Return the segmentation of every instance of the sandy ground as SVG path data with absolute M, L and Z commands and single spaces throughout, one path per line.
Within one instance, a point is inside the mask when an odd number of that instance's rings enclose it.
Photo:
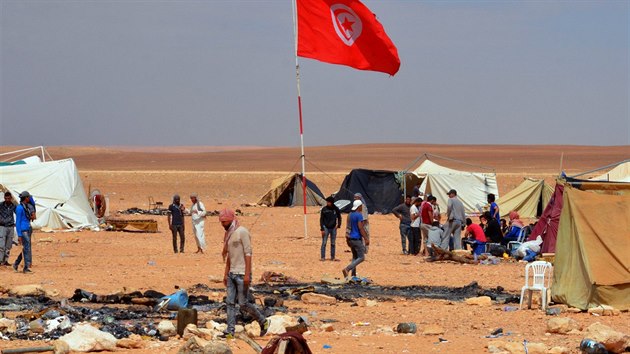
M 172 153 L 123 152 L 98 148 L 49 148 L 53 157 L 75 156 L 85 188 L 98 188 L 109 196 L 112 215 L 118 210 L 134 207 L 147 208 L 149 197 L 168 203 L 173 192 L 186 196 L 196 191 L 208 209 L 241 208 L 245 214 L 240 220 L 252 232 L 254 247 L 254 278 L 258 279 L 264 271 L 282 272 L 305 282 L 318 281 L 325 275 L 340 276 L 341 269 L 351 257 L 344 242 L 337 242 L 337 253 L 342 262 L 319 262 L 318 208 L 309 207 L 307 216 L 308 236 L 304 238 L 304 218 L 301 208 L 240 207 L 244 203 L 256 202 L 269 186 L 272 179 L 298 169 L 296 149 L 285 148 L 191 153 L 187 151 Z M 357 307 L 347 303 L 328 306 L 287 302 L 295 314 L 308 316 L 314 324 L 307 338 L 314 353 L 347 353 L 358 350 L 368 353 L 484 353 L 490 331 L 500 327 L 511 334 L 501 340 L 540 342 L 553 346 L 565 346 L 576 352 L 582 335 L 545 335 L 546 316 L 539 310 L 505 312 L 500 304 L 484 308 L 440 300 L 413 300 L 380 301 L 376 307 Z M 224 267 L 220 255 L 223 232 L 216 217 L 209 217 L 206 222 L 207 253 L 202 255 L 192 253 L 195 249 L 191 228 L 187 228 L 187 245 L 185 254 L 173 254 L 165 217 L 149 217 L 158 220 L 160 232 L 155 234 L 115 232 L 36 233 L 34 237 L 34 275 L 15 274 L 11 268 L 0 268 L 0 285 L 8 287 L 23 284 L 42 284 L 45 288 L 59 290 L 61 297 L 69 297 L 77 287 L 101 294 L 112 293 L 124 287 L 141 290 L 153 289 L 168 293 L 176 286 L 187 287 L 200 283 L 222 289 L 222 284 L 211 283 L 211 278 L 221 277 Z M 630 152 L 629 147 L 520 147 L 378 146 L 311 148 L 315 165 L 322 170 L 309 176 L 328 195 L 336 190 L 350 167 L 402 169 L 422 150 L 458 158 L 469 158 L 475 163 L 493 166 L 497 169 L 500 192 L 504 193 L 520 183 L 523 176 L 542 177 L 552 183 L 558 170 L 560 151 L 565 151 L 564 163 L 576 173 L 627 158 Z M 464 265 L 449 263 L 427 263 L 421 258 L 402 255 L 397 220 L 391 215 L 375 215 L 371 217 L 372 243 L 367 261 L 359 266 L 359 275 L 368 277 L 380 285 L 429 285 L 464 286 L 475 280 L 486 289 L 501 286 L 516 294 L 524 282 L 524 264 L 504 263 L 497 265 Z M 390 335 L 377 332 L 379 326 L 393 327 L 400 322 L 417 322 L 420 332 L 427 324 L 438 324 L 446 330 L 442 337 L 449 341 L 440 343 L 437 336 L 413 335 Z M 630 326 L 630 314 L 613 317 L 597 317 L 586 314 L 568 314 L 583 327 L 599 321 L 626 332 Z M 183 341 L 172 340 L 168 342 L 149 342 L 146 349 L 129 351 L 136 353 L 175 353 Z M 321 319 L 336 319 L 333 332 L 320 332 Z M 10 348 L 43 343 L 1 341 L 0 348 Z M 251 348 L 235 341 L 232 345 L 235 353 L 252 353 Z M 370 326 L 354 327 L 353 322 L 369 322 Z M 46 238 L 52 238 L 52 242 L 39 242 Z M 262 345 L 270 338 L 259 339 Z

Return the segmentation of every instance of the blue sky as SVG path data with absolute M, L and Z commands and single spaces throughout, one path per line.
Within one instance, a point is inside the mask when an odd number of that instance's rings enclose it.
M 5 145 L 242 145 L 292 146 L 299 143 L 291 1 L 0 1 L 0 144 Z M 378 17 L 400 52 L 401 69 L 395 77 L 300 58 L 306 146 L 368 143 L 523 144 L 630 145 L 629 84 L 629 2 L 625 1 L 363 1 Z

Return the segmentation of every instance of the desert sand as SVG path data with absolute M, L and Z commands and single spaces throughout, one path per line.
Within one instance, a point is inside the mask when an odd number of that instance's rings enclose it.
M 179 193 L 188 207 L 190 193 L 196 192 L 209 210 L 219 210 L 226 207 L 241 209 L 245 215 L 239 219 L 252 233 L 254 252 L 253 265 L 255 284 L 264 271 L 281 272 L 305 282 L 318 282 L 324 275 L 341 276 L 341 269 L 351 258 L 342 236 L 337 239 L 337 256 L 342 262 L 319 262 L 320 237 L 318 223 L 318 207 L 307 207 L 307 236 L 301 207 L 287 208 L 243 207 L 244 203 L 255 203 L 268 188 L 271 180 L 299 170 L 299 148 L 248 148 L 216 149 L 205 147 L 149 148 L 55 147 L 47 149 L 55 159 L 71 157 L 76 161 L 85 187 L 97 188 L 109 196 L 111 216 L 119 217 L 115 211 L 133 207 L 148 208 L 148 196 L 168 204 L 173 193 Z M 480 307 L 444 300 L 410 300 L 395 298 L 386 301 L 381 298 L 375 307 L 352 306 L 350 301 L 333 305 L 307 305 L 297 301 L 286 302 L 292 316 L 305 315 L 312 322 L 311 331 L 306 337 L 313 353 L 348 353 L 359 350 L 368 353 L 484 353 L 489 339 L 485 337 L 498 327 L 511 334 L 500 340 L 519 342 L 525 340 L 570 348 L 575 354 L 582 335 L 547 335 L 544 330 L 548 317 L 541 310 L 504 311 L 504 304 Z M 153 289 L 166 293 L 173 292 L 175 285 L 185 288 L 201 282 L 221 292 L 214 299 L 221 301 L 223 285 L 211 280 L 222 277 L 224 266 L 220 255 L 223 231 L 215 216 L 206 219 L 207 253 L 196 254 L 191 228 L 187 228 L 186 254 L 173 254 L 165 216 L 140 216 L 157 220 L 161 232 L 152 234 L 119 232 L 35 233 L 33 242 L 34 274 L 14 273 L 10 267 L 0 268 L 0 286 L 9 287 L 25 284 L 39 284 L 67 298 L 78 288 L 101 294 L 114 293 L 122 288 L 144 290 Z M 496 168 L 501 194 L 509 191 L 525 177 L 540 177 L 552 183 L 559 172 L 561 155 L 564 170 L 574 174 L 628 158 L 630 147 L 409 145 L 363 145 L 307 148 L 307 174 L 327 195 L 336 191 L 347 172 L 353 168 L 403 170 L 421 154 L 427 152 Z M 359 274 L 379 285 L 435 285 L 457 287 L 476 281 L 484 288 L 502 287 L 511 294 L 518 294 L 524 282 L 524 264 L 504 262 L 498 265 L 465 265 L 445 262 L 429 263 L 422 258 L 402 255 L 397 219 L 390 215 L 372 215 L 371 219 L 372 245 L 366 262 L 359 266 Z M 598 321 L 627 333 L 630 315 L 600 317 L 580 313 L 567 315 L 584 327 Z M 145 349 L 127 350 L 134 353 L 176 353 L 183 340 L 172 339 L 168 342 L 146 341 Z M 376 330 L 380 327 L 392 327 L 400 322 L 416 322 L 420 333 L 413 335 L 389 335 Z M 44 342 L 0 341 L 1 349 L 37 345 Z M 438 324 L 445 330 L 443 335 L 421 335 L 428 324 Z M 234 341 L 230 343 L 235 353 L 253 353 L 246 344 Z M 320 331 L 321 319 L 336 319 L 333 332 Z M 463 169 L 468 167 L 445 161 L 435 160 L 446 166 Z M 369 322 L 368 326 L 352 326 L 357 322 Z M 263 345 L 269 340 L 268 336 L 257 340 Z M 51 237 L 53 242 L 40 242 Z M 1 152 L 13 147 L 2 147 Z

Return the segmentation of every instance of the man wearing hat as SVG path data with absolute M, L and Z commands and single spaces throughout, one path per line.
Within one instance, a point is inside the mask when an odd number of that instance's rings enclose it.
M 14 215 L 16 207 L 13 202 L 13 198 L 10 192 L 4 192 L 4 201 L 0 205 L 0 266 L 5 266 L 9 265 L 8 261 L 13 242 L 15 223 Z
M 361 200 L 354 200 L 351 213 L 349 214 L 347 219 L 346 236 L 347 243 L 351 250 L 353 257 L 351 263 L 346 267 L 342 271 L 344 278 L 347 278 L 349 273 L 352 272 L 352 276 L 356 276 L 356 268 L 365 258 L 365 249 L 370 243 L 369 236 L 364 227 L 364 222 L 362 212 L 363 204 Z
M 15 225 L 18 236 L 18 240 L 22 247 L 22 253 L 17 258 L 13 266 L 14 270 L 17 272 L 20 264 L 24 259 L 24 264 L 23 273 L 31 273 L 30 267 L 32 263 L 31 239 L 32 233 L 31 221 L 35 219 L 35 215 L 30 206 L 31 202 L 31 197 L 29 191 L 25 191 L 19 194 L 20 204 L 15 208 L 16 221 L 16 225 Z
M 454 249 L 458 250 L 462 249 L 461 244 L 461 236 L 462 226 L 464 223 L 466 217 L 463 203 L 458 199 L 456 190 L 452 189 L 447 194 L 449 198 L 447 206 L 447 222 L 444 231 L 444 237 L 452 237 Z
M 322 241 L 320 253 L 320 260 L 324 262 L 327 241 L 329 236 L 331 241 L 331 260 L 338 261 L 335 257 L 336 245 L 336 239 L 337 229 L 341 227 L 341 212 L 338 207 L 334 203 L 334 198 L 329 196 L 326 200 L 326 206 L 323 207 L 320 212 L 320 229 L 322 237 Z

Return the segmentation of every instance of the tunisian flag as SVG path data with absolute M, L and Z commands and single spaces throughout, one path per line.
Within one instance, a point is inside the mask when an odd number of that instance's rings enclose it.
M 345 65 L 358 69 L 384 72 L 393 76 L 398 72 L 400 65 L 400 60 L 395 46 L 386 33 L 374 14 L 363 4 L 357 0 L 297 0 L 297 29 L 298 35 L 297 56 L 310 58 L 329 63 Z

